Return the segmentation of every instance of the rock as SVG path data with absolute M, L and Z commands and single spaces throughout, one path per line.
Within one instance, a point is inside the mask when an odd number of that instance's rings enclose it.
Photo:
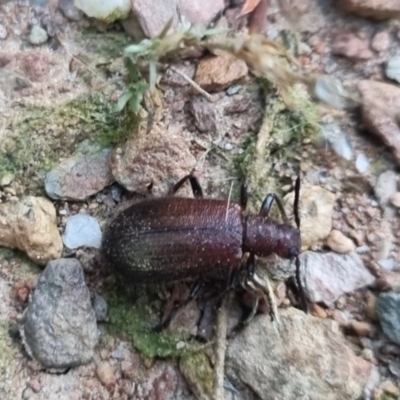
M 400 56 L 397 56 L 393 57 L 386 63 L 385 68 L 385 73 L 388 78 L 400 83 Z
M 336 55 L 343 56 L 351 59 L 358 60 L 369 60 L 374 56 L 372 52 L 369 48 L 369 41 L 361 39 L 354 34 L 348 34 L 342 33 L 335 37 L 332 44 L 332 53 Z
M 69 217 L 66 222 L 65 232 L 62 238 L 64 245 L 70 249 L 74 249 L 85 246 L 90 247 L 100 248 L 101 245 L 102 235 L 98 221 L 89 215 L 80 213 Z
M 333 307 L 334 303 L 341 295 L 351 292 L 369 285 L 373 283 L 375 279 L 371 273 L 367 270 L 359 256 L 355 253 L 344 255 L 332 252 L 322 253 L 308 251 L 301 254 L 300 258 L 301 264 L 300 270 L 305 292 L 307 297 L 311 302 L 318 303 L 323 303 L 329 307 Z
M 372 364 L 356 356 L 346 343 L 335 321 L 308 316 L 293 308 L 280 311 L 281 319 L 281 325 L 279 332 L 267 316 L 257 317 L 232 340 L 227 352 L 227 376 L 233 380 L 238 378 L 246 385 L 250 386 L 262 400 L 279 399 L 293 400 L 303 398 L 318 400 L 354 399 L 360 397 L 364 386 L 372 372 Z
M 10 185 L 14 179 L 14 176 L 11 174 L 6 174 L 1 178 L 0 182 L 0 186 L 2 186 L 2 187 Z
M 132 8 L 132 4 L 131 0 L 110 0 L 106 1 L 88 0 L 75 0 L 74 4 L 78 9 L 82 11 L 88 16 L 99 20 L 109 24 L 117 20 L 127 18 Z
M 362 174 L 369 170 L 370 165 L 369 161 L 367 157 L 364 153 L 360 153 L 357 157 L 356 159 L 356 163 L 355 165 L 358 172 Z
M 58 7 L 61 11 L 63 15 L 67 18 L 72 21 L 77 21 L 82 19 L 83 15 L 83 13 L 75 6 L 74 1 L 75 0 L 59 0 Z
M 301 228 L 302 248 L 307 248 L 326 239 L 332 230 L 332 221 L 333 209 L 335 201 L 335 195 L 327 190 L 318 186 L 311 185 L 307 182 L 304 182 L 300 191 L 299 212 L 300 212 Z M 294 197 L 294 191 L 284 197 L 286 209 L 287 209 L 288 215 L 292 212 Z
M 29 38 L 30 43 L 34 45 L 39 45 L 44 43 L 48 40 L 48 36 L 46 31 L 41 27 L 38 25 L 34 25 L 32 28 Z
M 109 163 L 111 149 L 105 149 L 100 152 L 86 156 L 82 155 L 70 158 L 62 162 L 45 175 L 45 189 L 48 196 L 54 199 L 83 200 L 99 192 L 114 181 Z
M 351 320 L 348 324 L 348 328 L 355 332 L 358 336 L 362 337 L 369 336 L 372 334 L 373 330 L 373 326 L 367 322 L 359 321 L 355 320 Z
M 395 266 L 395 261 L 392 259 L 384 259 L 382 260 L 378 260 L 378 263 L 380 267 L 386 270 L 393 270 Z
M 398 113 L 400 101 L 400 88 L 393 85 L 375 81 L 364 80 L 359 83 L 358 88 L 362 98 L 362 121 L 367 130 L 381 138 L 385 145 L 389 147 L 398 166 L 400 166 L 400 128 L 397 122 Z
M 390 380 L 386 380 L 382 382 L 379 387 L 381 389 L 386 393 L 395 398 L 398 398 L 400 395 L 400 389 Z
M 173 19 L 172 29 L 176 31 L 181 30 L 189 23 L 198 26 L 207 26 L 216 15 L 224 9 L 224 0 L 193 0 L 189 2 L 185 0 L 166 0 L 156 3 L 149 2 L 145 0 L 135 0 L 133 3 L 133 13 L 136 17 L 145 35 L 151 38 L 158 35 L 163 29 L 171 18 Z
M 389 338 L 392 341 L 398 345 L 400 345 L 400 293 L 393 292 L 380 293 L 377 304 L 377 312 L 378 318 L 384 332 Z
M 23 317 L 23 323 L 21 333 L 26 350 L 30 356 L 47 368 L 63 369 L 88 363 L 92 360 L 94 347 L 97 341 L 97 330 L 95 314 L 91 305 L 90 294 L 85 282 L 82 267 L 76 259 L 58 259 L 49 263 L 42 274 Z
M 395 214 L 395 211 L 391 205 L 390 200 L 392 195 L 393 195 L 397 192 L 398 180 L 397 174 L 393 171 L 389 170 L 380 174 L 374 188 L 375 195 L 378 201 L 380 206 L 384 212 L 384 216 L 387 218 L 394 218 Z
M 230 115 L 228 114 L 241 113 L 247 111 L 251 103 L 251 101 L 250 97 L 245 97 L 240 95 L 233 97 L 231 103 L 224 107 L 224 113 Z
M 57 228 L 56 211 L 52 203 L 46 199 L 38 197 L 28 196 L 17 202 L 0 204 L 0 246 L 3 246 L 24 251 L 34 262 L 40 265 L 44 265 L 51 260 L 60 257 L 62 250 L 62 244 L 61 237 Z
M 125 143 L 123 148 L 117 148 L 114 152 L 111 158 L 111 164 L 113 175 L 117 181 L 129 191 L 141 193 L 145 194 L 148 193 L 148 186 L 153 183 L 152 193 L 156 195 L 165 195 L 171 187 L 176 182 L 191 171 L 196 164 L 196 160 L 189 150 L 189 143 L 179 135 L 165 129 L 165 127 L 160 125 L 155 125 L 150 133 L 143 132 L 130 139 Z
M 335 153 L 347 160 L 351 160 L 353 157 L 353 151 L 347 138 L 346 134 L 338 123 L 335 122 L 331 123 L 325 124 L 321 126 L 322 133 L 325 138 L 331 145 Z
M 8 34 L 6 27 L 2 24 L 0 24 L 0 40 L 5 40 L 7 38 Z
M 113 389 L 116 383 L 116 380 L 113 367 L 107 362 L 101 362 L 101 363 L 97 365 L 96 372 L 96 374 L 101 383 L 108 389 L 111 390 Z
M 246 76 L 247 76 L 248 70 L 246 63 L 242 61 L 229 56 L 213 56 L 201 60 L 196 71 L 195 80 L 201 87 L 208 91 L 213 92 L 222 91 Z
M 390 44 L 390 37 L 388 32 L 386 31 L 382 31 L 376 33 L 373 38 L 371 44 L 372 49 L 378 52 L 382 52 L 387 50 Z
M 360 15 L 360 16 L 372 18 L 378 20 L 394 18 L 398 17 L 400 14 L 400 3 L 396 0 L 337 0 L 335 3 L 344 10 L 353 13 Z
M 195 124 L 197 128 L 200 132 L 207 132 L 216 130 L 216 117 L 214 109 L 212 105 L 208 101 L 201 97 L 194 97 L 190 102 L 189 109 L 195 120 Z
M 395 192 L 397 193 L 392 194 L 390 198 L 390 201 L 393 206 L 397 208 L 400 208 L 400 192 Z
M 96 294 L 95 294 L 92 300 L 92 305 L 96 316 L 96 320 L 99 322 L 106 321 L 107 319 L 108 305 L 106 301 L 103 296 Z
M 347 254 L 355 251 L 356 247 L 353 241 L 345 236 L 340 231 L 336 230 L 332 230 L 327 240 L 327 244 L 330 249 L 338 253 L 340 253 Z

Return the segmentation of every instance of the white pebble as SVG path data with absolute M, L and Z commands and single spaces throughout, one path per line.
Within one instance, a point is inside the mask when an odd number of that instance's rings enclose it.
M 363 173 L 367 171 L 369 169 L 370 165 L 369 161 L 365 154 L 362 153 L 358 155 L 356 159 L 356 169 L 357 169 L 359 173 Z
M 98 221 L 94 218 L 86 214 L 78 214 L 72 216 L 67 219 L 66 224 L 65 232 L 62 239 L 63 239 L 64 245 L 70 249 L 75 249 L 83 246 L 99 248 L 101 245 L 102 235 Z

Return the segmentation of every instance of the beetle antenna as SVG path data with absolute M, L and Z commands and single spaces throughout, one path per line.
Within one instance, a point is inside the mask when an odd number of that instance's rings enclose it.
M 294 212 L 295 222 L 298 229 L 300 229 L 300 225 L 299 208 L 300 187 L 300 176 L 298 176 L 295 183 L 295 188 L 294 207 Z
M 301 306 L 304 312 L 308 314 L 308 305 L 305 294 L 304 289 L 301 282 L 300 275 L 300 260 L 298 255 L 297 254 L 295 261 L 296 268 L 295 277 L 299 295 L 300 299 Z

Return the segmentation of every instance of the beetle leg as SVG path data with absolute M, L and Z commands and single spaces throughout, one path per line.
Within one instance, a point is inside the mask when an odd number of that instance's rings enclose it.
M 169 314 L 160 324 L 155 326 L 153 329 L 154 331 L 159 332 L 168 327 L 168 326 L 175 315 L 176 315 L 177 311 L 184 307 L 191 301 L 195 299 L 204 285 L 204 282 L 200 281 L 194 284 L 191 288 L 187 298 L 184 300 L 180 302 L 172 308 Z
M 274 202 L 277 204 L 282 217 L 284 223 L 288 223 L 288 219 L 282 202 L 280 198 L 274 193 L 269 193 L 266 197 L 263 202 L 260 211 L 260 215 L 267 217 L 271 209 Z
M 170 193 L 172 195 L 176 193 L 183 185 L 189 179 L 193 194 L 195 198 L 202 198 L 203 196 L 203 191 L 200 184 L 198 180 L 193 174 L 194 173 L 189 173 L 191 174 L 186 175 L 175 184 Z

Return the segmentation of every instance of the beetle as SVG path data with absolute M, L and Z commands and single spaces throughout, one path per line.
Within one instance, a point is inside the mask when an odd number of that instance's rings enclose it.
M 246 210 L 248 196 L 246 186 L 242 186 L 240 203 L 204 198 L 202 189 L 199 182 L 192 172 L 176 183 L 167 197 L 146 199 L 135 204 L 120 213 L 111 223 L 103 235 L 102 252 L 107 263 L 128 282 L 134 284 L 153 284 L 186 280 L 191 280 L 195 282 L 185 303 L 194 298 L 205 281 L 227 281 L 227 290 L 237 287 L 239 275 L 244 269 L 248 286 L 259 287 L 259 283 L 255 278 L 255 256 L 267 256 L 274 253 L 283 258 L 296 261 L 295 281 L 303 310 L 307 313 L 307 305 L 300 279 L 300 265 L 299 256 L 301 245 L 298 210 L 300 182 L 298 177 L 295 186 L 294 214 L 297 227 L 290 226 L 282 202 L 274 193 L 268 194 L 263 201 L 258 215 L 247 215 Z M 195 198 L 174 197 L 174 194 L 189 180 Z M 284 223 L 279 223 L 268 216 L 273 203 L 277 203 Z M 243 258 L 247 252 L 249 256 L 243 267 Z M 168 324 L 172 316 L 172 312 L 163 325 Z

